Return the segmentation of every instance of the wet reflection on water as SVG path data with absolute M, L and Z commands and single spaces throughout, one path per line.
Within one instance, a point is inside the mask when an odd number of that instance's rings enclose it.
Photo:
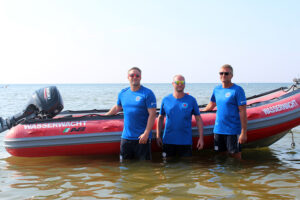
M 20 198 L 24 197 L 29 198 L 40 198 L 45 197 L 45 199 L 49 199 L 49 197 L 56 199 L 62 199 L 72 197 L 96 197 L 99 191 L 103 191 L 102 198 L 106 195 L 112 196 L 110 191 L 113 191 L 115 183 L 117 182 L 120 176 L 119 167 L 119 163 L 116 158 L 110 157 L 103 157 L 99 159 L 96 157 L 78 157 L 28 158 L 21 158 L 11 157 L 6 159 L 7 163 L 8 163 L 6 171 L 8 171 L 8 176 L 14 180 L 7 187 L 9 195 Z M 17 189 L 18 193 L 11 193 L 12 189 Z
M 268 148 L 244 151 L 244 161 L 238 161 L 232 158 L 216 155 L 211 151 L 198 152 L 190 159 L 181 160 L 177 159 L 163 161 L 158 153 L 154 155 L 153 162 L 142 162 L 136 161 L 119 163 L 118 156 L 68 157 L 34 158 L 25 158 L 9 157 L 5 159 L 6 164 L 1 175 L 2 179 L 1 197 L 8 199 L 80 199 L 95 199 L 100 198 L 125 199 L 129 198 L 140 199 L 197 199 L 201 198 L 210 199 L 228 198 L 241 199 L 251 198 L 256 199 L 272 198 L 277 199 L 294 199 L 299 196 L 300 181 L 299 160 L 295 159 L 280 160 L 278 155 Z M 286 150 L 293 152 L 292 148 Z

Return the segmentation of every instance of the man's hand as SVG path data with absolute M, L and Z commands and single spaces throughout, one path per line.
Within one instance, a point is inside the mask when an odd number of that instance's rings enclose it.
M 242 144 L 246 143 L 247 141 L 247 134 L 245 133 L 241 133 L 239 137 L 239 143 Z
M 142 144 L 146 144 L 148 140 L 149 134 L 146 134 L 145 132 L 139 136 L 139 143 Z
M 156 140 L 158 147 L 162 147 L 163 144 L 162 141 L 161 137 L 157 137 L 159 138 L 156 138 Z
M 203 149 L 204 145 L 204 143 L 203 139 L 199 137 L 197 145 L 197 149 L 199 150 Z

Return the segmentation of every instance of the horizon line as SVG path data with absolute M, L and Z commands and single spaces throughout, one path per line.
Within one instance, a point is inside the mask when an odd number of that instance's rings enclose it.
M 83 84 L 81 85 L 96 84 L 130 84 L 127 82 L 121 82 L 117 83 L 113 82 L 115 83 L 0 83 L 0 85 L 8 86 L 9 85 L 54 85 L 78 85 Z M 285 84 L 289 83 L 293 83 L 293 81 L 289 82 L 234 82 L 232 83 L 243 84 L 249 84 L 266 83 L 281 83 Z M 189 84 L 221 84 L 221 82 L 186 82 Z M 141 85 L 146 84 L 171 84 L 171 82 L 162 82 L 156 83 L 158 82 L 153 83 L 149 82 L 143 82 L 145 83 L 141 83 Z

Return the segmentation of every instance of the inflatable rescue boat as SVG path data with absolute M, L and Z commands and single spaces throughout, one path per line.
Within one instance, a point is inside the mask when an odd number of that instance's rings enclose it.
M 56 87 L 51 87 L 43 88 L 35 92 L 23 112 L 8 119 L 4 119 L 0 118 L 0 132 L 10 129 L 7 133 L 4 140 L 4 146 L 9 153 L 14 156 L 31 157 L 54 156 L 89 155 L 118 154 L 120 149 L 120 140 L 123 127 L 123 113 L 113 116 L 102 116 L 108 110 L 63 111 L 63 101 Z M 300 96 L 299 79 L 294 79 L 295 83 L 289 88 L 284 87 L 280 88 L 247 98 L 248 136 L 246 147 L 260 147 L 269 146 L 284 136 L 293 128 L 300 125 Z M 204 140 L 205 144 L 204 148 L 213 148 L 213 129 L 216 115 L 216 111 L 200 112 L 204 123 Z M 194 117 L 192 124 L 194 148 L 198 139 L 198 133 Z M 154 152 L 159 150 L 153 137 L 152 146 Z M 153 130 L 155 133 L 155 124 Z

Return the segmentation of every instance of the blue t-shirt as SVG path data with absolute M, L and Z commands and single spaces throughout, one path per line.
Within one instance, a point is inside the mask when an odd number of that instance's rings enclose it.
M 200 115 L 200 114 L 197 102 L 195 98 L 185 93 L 184 97 L 177 99 L 171 94 L 163 98 L 161 106 L 160 115 L 166 115 L 166 122 L 164 131 L 163 136 L 163 144 L 188 145 L 192 145 L 192 115 Z
M 246 97 L 243 88 L 235 84 L 234 84 L 229 88 L 223 88 L 221 84 L 214 89 L 211 99 L 211 101 L 216 103 L 217 107 L 216 120 L 215 119 L 214 133 L 219 134 L 233 135 L 237 135 L 241 133 L 241 124 L 239 112 L 239 108 L 238 107 L 242 105 L 246 105 Z
M 156 108 L 156 99 L 154 93 L 149 89 L 145 87 L 141 86 L 138 91 L 131 91 L 130 87 L 124 89 L 119 93 L 118 98 L 117 105 L 122 106 L 124 115 L 124 126 L 121 138 L 132 140 L 138 140 L 138 137 L 145 131 L 147 124 L 149 114 L 148 112 L 148 108 Z M 148 138 L 152 137 L 151 131 Z

